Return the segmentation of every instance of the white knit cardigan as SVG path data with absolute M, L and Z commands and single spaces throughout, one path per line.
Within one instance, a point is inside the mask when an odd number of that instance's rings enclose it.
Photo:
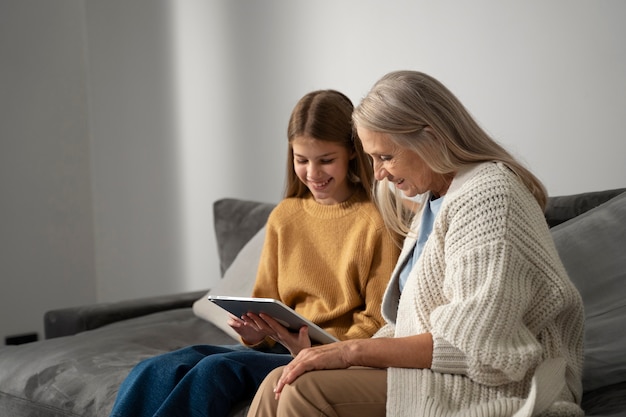
M 407 238 L 383 300 L 383 314 L 387 323 L 374 337 L 391 336 L 399 337 L 431 332 L 434 342 L 432 369 L 389 368 L 388 373 L 387 415 L 391 417 L 470 416 L 583 416 L 580 406 L 583 347 L 583 308 L 580 296 L 568 277 L 558 255 L 541 210 L 535 199 L 513 172 L 501 163 L 481 163 L 457 173 L 446 196 L 421 256 L 411 271 L 401 297 L 398 288 L 399 273 L 415 244 L 415 238 Z M 413 226 L 419 227 L 419 215 Z

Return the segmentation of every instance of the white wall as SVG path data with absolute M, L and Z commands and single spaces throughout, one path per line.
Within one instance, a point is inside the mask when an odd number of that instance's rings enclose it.
M 172 293 L 188 288 L 184 278 L 181 250 L 181 224 L 178 156 L 180 143 L 175 126 L 175 99 L 171 43 L 172 33 L 169 2 L 160 0 L 86 0 L 85 20 L 90 84 L 90 115 L 92 146 L 97 298 L 102 302 Z
M 0 335 L 36 329 L 45 309 L 205 288 L 217 279 L 218 268 L 212 224 L 212 201 L 225 196 L 277 202 L 282 194 L 286 149 L 285 127 L 292 107 L 304 93 L 317 88 L 339 88 L 357 102 L 380 76 L 393 69 L 418 69 L 436 76 L 454 91 L 486 129 L 523 159 L 545 182 L 551 195 L 626 187 L 622 121 L 626 119 L 626 28 L 620 22 L 626 14 L 626 3 L 620 0 L 568 0 L 509 2 L 490 0 L 441 2 L 392 0 L 241 1 L 223 0 L 55 0 L 5 0 L 0 3 L 0 81 L 1 183 L 0 234 L 1 317 Z
M 90 152 L 87 103 L 87 83 L 84 47 L 84 8 L 82 3 L 73 1 L 55 2 L 28 0 L 3 0 L 0 4 L 0 346 L 7 335 L 37 332 L 42 338 L 44 312 L 55 307 L 96 301 L 95 260 Z

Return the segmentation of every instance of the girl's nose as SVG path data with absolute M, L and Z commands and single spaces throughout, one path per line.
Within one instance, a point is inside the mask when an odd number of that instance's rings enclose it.
M 315 179 L 319 177 L 320 170 L 318 165 L 316 164 L 311 163 L 307 168 L 307 177 L 313 179 Z

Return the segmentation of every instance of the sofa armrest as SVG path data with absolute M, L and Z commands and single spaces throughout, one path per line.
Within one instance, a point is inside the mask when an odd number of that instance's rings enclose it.
M 206 294 L 208 290 L 144 298 L 118 302 L 106 303 L 52 310 L 45 313 L 44 318 L 45 339 L 71 335 L 119 321 L 168 310 L 191 307 L 195 301 Z

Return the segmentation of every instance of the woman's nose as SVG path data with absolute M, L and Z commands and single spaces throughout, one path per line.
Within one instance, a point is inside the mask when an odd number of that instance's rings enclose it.
M 373 166 L 374 176 L 377 181 L 380 181 L 387 177 L 388 175 L 387 171 L 383 168 L 381 163 L 377 161 L 374 161 Z

